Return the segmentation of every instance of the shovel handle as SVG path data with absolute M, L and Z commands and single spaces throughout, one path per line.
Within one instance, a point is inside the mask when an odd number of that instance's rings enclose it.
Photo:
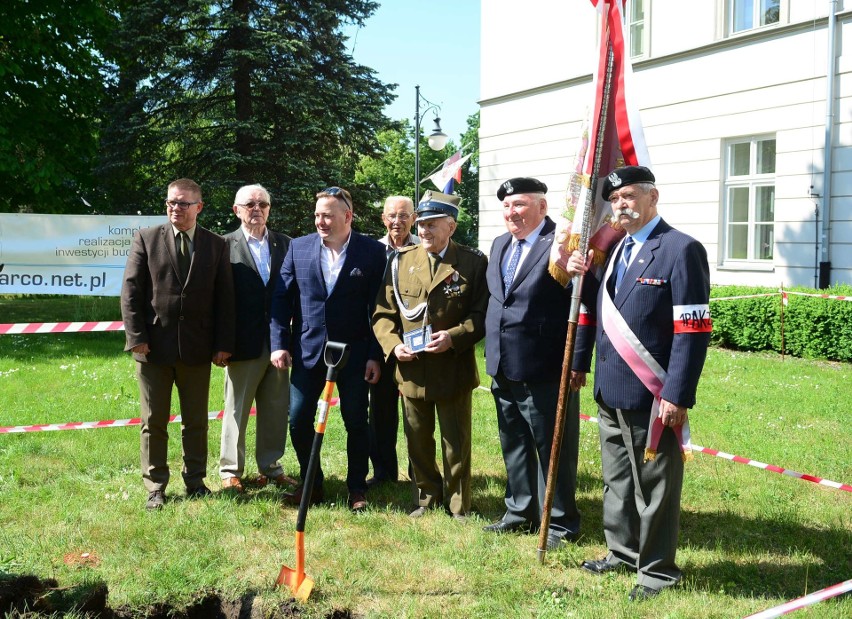
M 350 348 L 348 344 L 330 341 L 325 343 L 324 354 L 324 361 L 328 369 L 326 380 L 329 382 L 335 382 L 338 372 L 346 365 L 350 352 Z

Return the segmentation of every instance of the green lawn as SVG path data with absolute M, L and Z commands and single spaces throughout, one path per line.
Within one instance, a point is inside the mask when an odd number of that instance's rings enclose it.
M 317 583 L 302 615 L 321 617 L 342 608 L 367 617 L 742 617 L 852 577 L 852 494 L 699 453 L 686 468 L 679 559 L 686 581 L 653 603 L 631 604 L 625 599 L 633 583 L 629 575 L 596 577 L 577 569 L 582 559 L 602 556 L 606 550 L 601 527 L 601 477 L 596 424 L 581 423 L 578 501 L 585 521 L 580 541 L 548 554 L 544 565 L 537 564 L 535 536 L 483 534 L 481 527 L 502 514 L 505 478 L 492 399 L 486 389 L 474 392 L 473 486 L 475 516 L 462 524 L 438 512 L 410 521 L 411 491 L 406 482 L 372 491 L 368 513 L 354 516 L 345 507 L 345 436 L 340 418 L 333 411 L 322 450 L 330 503 L 310 509 L 306 537 L 306 571 Z M 239 500 L 219 494 L 202 501 L 181 500 L 179 427 L 172 425 L 170 435 L 170 458 L 174 479 L 164 511 L 146 514 L 138 460 L 138 427 L 0 435 L 0 577 L 25 574 L 56 578 L 61 586 L 107 584 L 110 606 L 142 610 L 159 601 L 183 608 L 212 591 L 231 601 L 253 594 L 270 613 L 289 597 L 273 586 L 282 563 L 292 566 L 296 509 L 283 507 L 277 489 L 253 490 Z M 710 352 L 691 423 L 694 443 L 839 482 L 852 483 L 852 434 L 848 422 L 850 365 L 714 349 Z M 132 418 L 139 415 L 133 361 L 123 352 L 123 333 L 0 336 L 0 426 Z M 117 319 L 117 300 L 0 297 L 0 322 Z M 801 614 L 821 618 L 852 616 L 852 598 L 819 603 Z M 216 489 L 220 422 L 210 422 L 208 482 Z M 213 371 L 210 410 L 222 408 L 222 371 Z M 288 447 L 283 464 L 290 475 L 298 472 L 293 449 Z M 86 566 L 65 561 L 86 551 L 98 560 Z M 582 412 L 596 416 L 589 389 L 583 395 Z M 404 440 L 400 436 L 399 450 L 404 462 Z

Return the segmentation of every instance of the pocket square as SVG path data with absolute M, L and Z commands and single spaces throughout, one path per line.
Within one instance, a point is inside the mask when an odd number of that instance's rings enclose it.
M 357 267 L 355 267 L 350 273 L 350 277 L 363 277 L 363 272 Z

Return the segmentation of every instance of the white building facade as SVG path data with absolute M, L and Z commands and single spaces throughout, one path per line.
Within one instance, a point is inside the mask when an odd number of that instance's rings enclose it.
M 713 284 L 820 287 L 852 283 L 852 51 L 852 7 L 845 9 L 841 0 L 627 0 L 625 14 L 634 74 L 632 100 L 638 107 L 660 195 L 659 212 L 670 224 L 700 240 L 707 248 Z M 582 124 L 592 100 L 592 73 L 597 61 L 600 18 L 589 0 L 481 0 L 480 248 L 487 252 L 493 239 L 505 230 L 496 191 L 501 181 L 516 176 L 535 176 L 548 184 L 551 209 L 562 208 Z

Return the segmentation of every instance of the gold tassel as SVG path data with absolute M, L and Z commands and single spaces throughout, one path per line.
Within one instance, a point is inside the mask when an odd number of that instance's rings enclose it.
M 693 452 L 690 450 L 686 450 L 682 452 L 682 461 L 685 463 L 693 460 L 694 458 Z
M 644 461 L 642 462 L 654 461 L 656 458 L 656 450 L 651 448 L 645 448 Z

